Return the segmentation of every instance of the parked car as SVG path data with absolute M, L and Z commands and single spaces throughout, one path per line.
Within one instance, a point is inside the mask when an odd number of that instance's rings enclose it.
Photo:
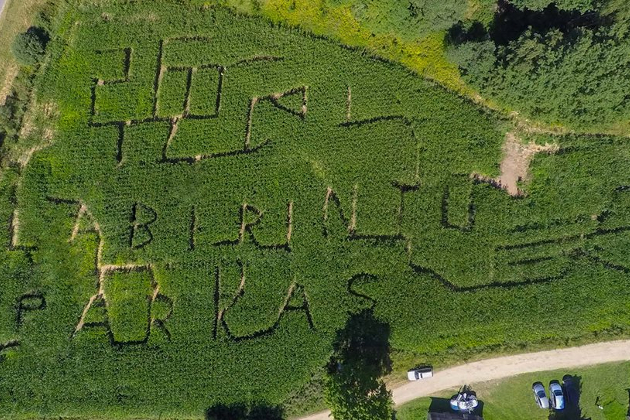
M 542 383 L 536 381 L 532 387 L 537 405 L 543 409 L 549 409 L 549 401 L 544 387 Z
M 551 405 L 553 409 L 558 410 L 563 410 L 565 407 L 565 400 L 563 391 L 561 385 L 556 381 L 551 381 L 549 385 L 549 392 L 551 401 Z
M 421 379 L 429 378 L 433 376 L 433 374 L 432 367 L 428 367 L 424 366 L 426 367 L 417 367 L 409 370 L 408 373 L 408 379 L 411 381 L 415 381 Z
M 562 380 L 566 401 L 566 405 L 572 405 L 577 407 L 579 404 L 579 393 L 578 386 L 574 378 L 570 375 L 565 375 Z

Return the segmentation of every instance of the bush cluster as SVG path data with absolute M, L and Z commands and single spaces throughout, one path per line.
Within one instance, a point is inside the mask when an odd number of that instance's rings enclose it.
M 495 100 L 507 109 L 515 109 L 530 118 L 547 123 L 588 131 L 625 131 L 625 122 L 630 116 L 626 98 L 629 88 L 628 52 L 630 48 L 627 4 L 612 1 L 596 4 L 589 2 L 514 2 L 514 6 L 532 9 L 518 10 L 508 4 L 499 14 L 499 22 L 508 22 L 502 29 L 497 26 L 487 28 L 486 36 L 479 34 L 451 47 L 449 51 L 449 58 L 457 63 L 465 80 L 480 91 L 481 95 Z M 514 27 L 523 29 L 514 34 Z
M 38 63 L 44 54 L 46 46 L 49 40 L 48 34 L 41 28 L 31 27 L 26 32 L 18 34 L 15 38 L 11 46 L 11 49 L 15 57 L 21 65 L 32 66 Z

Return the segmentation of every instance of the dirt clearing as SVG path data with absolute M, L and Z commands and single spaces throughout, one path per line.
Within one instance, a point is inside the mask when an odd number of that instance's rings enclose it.
M 531 161 L 537 153 L 556 153 L 560 148 L 554 144 L 539 145 L 533 142 L 523 144 L 519 138 L 512 132 L 506 134 L 506 139 L 503 148 L 503 159 L 500 165 L 500 174 L 498 178 L 489 178 L 477 174 L 473 174 L 474 177 L 482 181 L 494 184 L 505 190 L 512 196 L 522 196 L 523 192 L 519 187 L 519 182 L 526 182 L 529 177 L 529 169 Z

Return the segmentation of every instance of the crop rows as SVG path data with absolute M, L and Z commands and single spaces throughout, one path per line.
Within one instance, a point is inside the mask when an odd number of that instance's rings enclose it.
M 0 339 L 4 378 L 0 385 L 0 414 L 13 417 L 75 415 L 191 416 L 213 405 L 265 401 L 277 404 L 327 362 L 335 334 L 351 313 L 368 307 L 391 326 L 393 347 L 432 357 L 549 340 L 564 340 L 612 330 L 625 332 L 630 321 L 625 283 L 630 267 L 625 252 L 630 224 L 630 191 L 624 143 L 614 138 L 555 138 L 561 152 L 536 158 L 526 197 L 515 198 L 470 174 L 497 175 L 506 128 L 502 120 L 394 65 L 314 37 L 217 8 L 190 9 L 176 2 L 113 3 L 68 11 L 64 22 L 82 22 L 59 30 L 40 95 L 59 106 L 58 133 L 53 145 L 35 154 L 20 177 L 9 171 L 0 186 L 0 213 L 7 222 L 6 250 L 1 252 Z

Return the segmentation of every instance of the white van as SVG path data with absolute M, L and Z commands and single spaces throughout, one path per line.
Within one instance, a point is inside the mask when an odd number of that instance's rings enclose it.
M 410 369 L 408 372 L 408 379 L 411 381 L 415 381 L 421 379 L 429 378 L 433 376 L 433 372 L 431 367 L 416 367 L 418 368 Z

